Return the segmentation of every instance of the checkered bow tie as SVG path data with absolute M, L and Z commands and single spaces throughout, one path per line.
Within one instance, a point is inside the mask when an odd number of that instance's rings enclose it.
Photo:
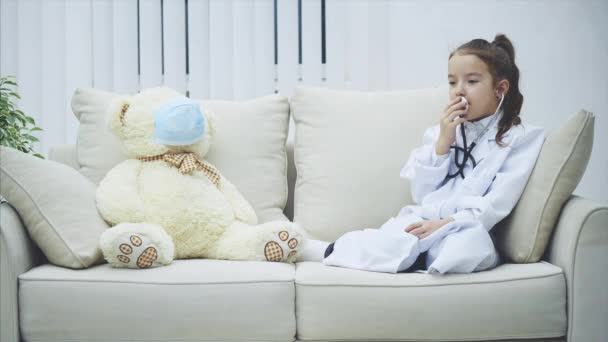
M 220 181 L 220 175 L 218 171 L 214 166 L 198 158 L 195 154 L 190 152 L 176 153 L 167 152 L 161 155 L 150 157 L 140 157 L 138 159 L 144 162 L 157 161 L 161 160 L 176 168 L 183 174 L 190 174 L 195 170 L 200 170 L 210 179 L 212 183 L 218 186 Z

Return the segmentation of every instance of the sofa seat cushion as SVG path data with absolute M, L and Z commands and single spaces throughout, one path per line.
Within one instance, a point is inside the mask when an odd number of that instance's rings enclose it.
M 440 276 L 419 273 L 391 274 L 368 272 L 327 266 L 312 262 L 297 263 L 296 272 L 296 314 L 299 340 L 329 340 L 456 341 L 556 337 L 565 335 L 567 326 L 565 278 L 560 268 L 547 263 L 521 264 L 504 264 L 494 270 L 466 275 L 455 274 Z
M 73 270 L 46 264 L 20 275 L 20 320 L 23 337 L 27 341 L 213 341 L 219 340 L 240 341 L 293 341 L 295 334 L 294 299 L 294 283 L 295 269 L 293 265 L 281 263 L 245 262 L 210 260 L 178 260 L 165 267 L 142 270 L 116 269 L 103 265 L 83 270 Z

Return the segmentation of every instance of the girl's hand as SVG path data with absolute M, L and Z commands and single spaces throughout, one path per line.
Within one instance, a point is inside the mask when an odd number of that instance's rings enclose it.
M 440 134 L 436 146 L 436 153 L 439 155 L 443 155 L 448 153 L 451 145 L 456 141 L 456 127 L 467 120 L 458 116 L 466 114 L 466 107 L 465 103 L 461 102 L 461 97 L 457 97 L 449 102 L 444 111 L 440 117 Z
M 444 225 L 454 220 L 452 217 L 442 220 L 427 220 L 418 222 L 411 224 L 404 229 L 404 231 L 411 234 L 416 236 L 420 239 L 426 238 L 428 236 Z

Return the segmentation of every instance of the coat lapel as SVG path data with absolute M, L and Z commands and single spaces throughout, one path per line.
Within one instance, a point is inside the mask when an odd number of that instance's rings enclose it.
M 493 137 L 490 141 L 489 137 L 488 139 L 483 138 L 485 139 L 480 139 L 477 143 L 477 145 L 474 149 L 472 154 L 478 164 L 482 162 L 487 156 L 489 152 L 490 146 L 489 148 L 490 143 L 495 143 Z

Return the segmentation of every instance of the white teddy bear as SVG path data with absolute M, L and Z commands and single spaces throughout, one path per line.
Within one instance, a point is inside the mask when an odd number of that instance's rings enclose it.
M 98 186 L 96 196 L 98 210 L 104 219 L 114 226 L 102 234 L 100 243 L 105 259 L 114 267 L 145 268 L 170 264 L 173 259 L 197 258 L 294 262 L 302 239 L 295 224 L 287 221 L 275 221 L 257 225 L 257 217 L 252 207 L 236 188 L 212 165 L 203 159 L 210 147 L 215 133 L 212 115 L 206 110 L 201 110 L 199 103 L 188 99 L 172 89 L 163 87 L 147 89 L 136 95 L 122 98 L 110 106 L 109 127 L 122 141 L 129 159 L 112 168 Z

